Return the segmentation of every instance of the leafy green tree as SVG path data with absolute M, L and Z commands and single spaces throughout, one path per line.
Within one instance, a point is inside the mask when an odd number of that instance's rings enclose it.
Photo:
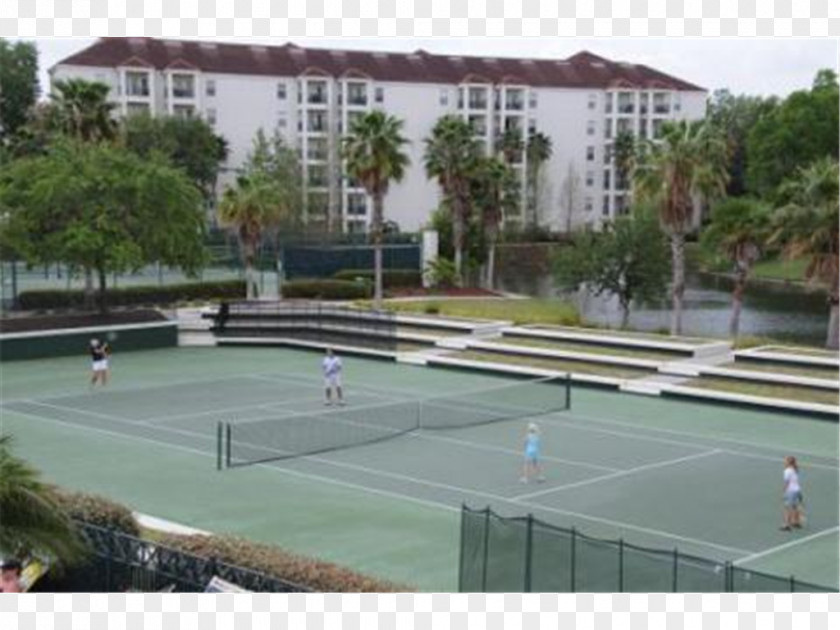
M 818 160 L 806 168 L 800 168 L 795 179 L 789 180 L 780 190 L 781 205 L 774 211 L 772 228 L 769 244 L 782 246 L 785 256 L 790 259 L 807 259 L 806 277 L 812 281 L 823 281 L 827 283 L 829 294 L 830 314 L 826 345 L 830 349 L 838 349 L 838 252 L 840 248 L 840 238 L 838 201 L 840 172 L 837 159 L 825 157 Z
M 501 154 L 507 164 L 514 164 L 521 163 L 523 152 L 526 146 L 522 136 L 522 131 L 515 127 L 510 127 L 501 132 L 497 137 L 495 146 L 496 152 Z
M 550 159 L 553 151 L 550 137 L 540 132 L 535 132 L 529 135 L 526 147 L 526 161 L 527 201 L 526 206 L 529 210 L 528 222 L 533 229 L 540 224 L 540 201 L 542 194 L 541 184 L 544 168 Z
M 795 175 L 800 168 L 806 167 L 821 157 L 836 157 L 840 148 L 840 117 L 837 104 L 840 97 L 836 74 L 830 70 L 821 70 L 815 79 L 812 89 L 793 92 L 778 107 L 759 119 L 750 131 L 747 140 L 747 184 L 750 191 L 760 198 L 769 198 L 775 194 L 781 182 Z
M 26 123 L 28 119 L 30 111 L 35 105 L 39 91 L 37 74 L 38 70 L 38 58 L 36 46 L 31 42 L 21 42 L 11 43 L 0 37 L 0 147 L 7 146 Z
M 227 144 L 224 138 L 215 134 L 209 124 L 197 117 L 186 118 L 174 116 L 170 117 L 153 117 L 147 114 L 139 114 L 126 117 L 121 123 L 120 132 L 121 139 L 127 148 L 144 157 L 156 151 L 166 156 L 173 165 L 183 170 L 200 190 L 207 202 L 213 198 L 221 163 L 225 161 L 228 153 Z
M 738 337 L 743 298 L 750 272 L 762 253 L 762 247 L 768 236 L 770 213 L 768 208 L 756 199 L 742 198 L 727 198 L 714 206 L 712 210 L 710 223 L 701 235 L 701 245 L 710 252 L 724 255 L 733 264 L 734 278 L 734 286 L 732 296 L 732 310 L 729 328 L 729 334 L 733 339 Z
M 727 179 L 727 143 L 716 128 L 702 122 L 681 121 L 663 125 L 661 138 L 656 141 L 649 140 L 642 143 L 636 157 L 636 168 L 634 172 L 634 198 L 639 202 L 652 204 L 656 209 L 661 225 L 669 237 L 672 254 L 672 306 L 671 335 L 681 335 L 683 303 L 685 287 L 685 238 L 692 225 L 695 203 L 702 200 L 712 201 L 723 196 Z
M 8 434 L 0 436 L 0 513 L 2 520 L 0 531 L 0 555 L 25 555 L 31 553 L 45 554 L 61 562 L 70 563 L 78 559 L 83 552 L 84 547 L 73 526 L 56 501 L 49 487 L 41 481 L 39 473 L 23 460 L 11 453 L 11 438 Z
M 404 122 L 379 110 L 374 110 L 356 119 L 343 141 L 342 151 L 348 174 L 353 178 L 361 182 L 373 202 L 371 234 L 374 245 L 375 267 L 374 304 L 377 309 L 382 307 L 383 288 L 382 283 L 382 239 L 384 216 L 384 199 L 391 183 L 401 181 L 409 164 L 409 159 L 402 149 L 409 141 L 401 135 Z
M 199 193 L 186 176 L 157 154 L 142 158 L 122 147 L 65 140 L 55 144 L 47 154 L 14 161 L 0 173 L 0 207 L 8 216 L 6 231 L 26 260 L 32 264 L 62 262 L 74 267 L 96 270 L 99 278 L 100 310 L 107 309 L 106 274 L 127 272 L 155 262 L 179 267 L 192 276 L 206 260 L 203 242 L 204 223 Z
M 709 100 L 707 114 L 708 121 L 722 132 L 727 138 L 730 154 L 729 182 L 727 186 L 727 196 L 744 196 L 747 192 L 746 173 L 748 160 L 747 147 L 747 139 L 752 129 L 763 117 L 771 115 L 778 106 L 778 99 L 774 97 L 763 97 L 743 95 L 734 95 L 726 89 L 714 91 Z
M 81 141 L 90 142 L 114 139 L 117 133 L 117 124 L 113 117 L 113 111 L 116 105 L 107 101 L 109 88 L 106 84 L 79 79 L 54 82 L 53 103 L 57 110 L 57 122 L 63 134 Z
M 487 258 L 484 282 L 484 287 L 492 291 L 495 275 L 495 257 L 500 228 L 504 215 L 517 212 L 520 196 L 520 185 L 515 173 L 511 166 L 498 157 L 486 157 L 480 159 L 472 180 L 472 196 L 481 218 L 487 251 Z
M 465 247 L 465 239 L 473 207 L 470 193 L 471 179 L 478 163 L 480 149 L 471 125 L 459 116 L 448 115 L 439 119 L 435 125 L 430 136 L 425 141 L 426 146 L 424 159 L 427 176 L 437 180 L 444 197 L 444 206 L 449 210 L 453 226 L 454 263 L 460 282 L 463 277 L 463 255 Z
M 554 263 L 555 277 L 561 287 L 574 290 L 585 287 L 596 295 L 606 293 L 614 295 L 618 298 L 622 312 L 622 329 L 628 325 L 632 300 L 649 301 L 661 299 L 666 294 L 668 278 L 670 274 L 668 245 L 655 217 L 649 214 L 637 213 L 616 218 L 613 222 L 606 223 L 600 232 L 582 230 L 574 233 L 571 245 L 560 250 Z

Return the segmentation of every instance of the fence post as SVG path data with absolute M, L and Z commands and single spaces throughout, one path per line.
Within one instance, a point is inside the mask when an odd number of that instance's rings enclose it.
M 679 552 L 677 548 L 674 548 L 673 559 L 673 565 L 672 588 L 672 592 L 678 592 L 678 572 Z
M 533 522 L 534 518 L 532 514 L 528 514 L 527 519 L 526 542 L 525 559 L 524 592 L 531 592 L 532 588 L 532 558 L 533 536 Z
M 17 270 L 17 260 L 13 259 L 11 262 L 11 292 L 12 290 L 11 308 L 13 309 L 17 308 L 18 304 L 18 293 Z
M 790 591 L 791 593 L 795 592 L 796 582 L 795 578 L 792 574 L 789 579 Z
M 217 470 L 222 470 L 223 446 L 223 424 L 220 420 L 217 424 Z
M 623 538 L 619 538 L 619 577 L 618 592 L 624 592 L 624 577 L 623 573 L 624 569 L 624 543 Z
M 232 431 L 230 423 L 226 423 L 226 465 L 229 469 L 231 466 L 231 435 Z
M 725 571 L 724 580 L 724 592 L 734 592 L 734 567 L 731 561 L 726 561 L 725 566 L 724 573 Z
M 485 511 L 484 543 L 482 571 L 482 592 L 487 592 L 487 571 L 489 547 L 490 518 L 491 512 L 489 506 Z
M 571 569 L 570 592 L 576 592 L 576 528 L 572 526 L 571 533 L 571 561 L 570 565 Z

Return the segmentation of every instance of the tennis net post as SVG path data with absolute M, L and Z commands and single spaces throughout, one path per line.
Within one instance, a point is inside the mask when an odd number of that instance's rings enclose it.
M 217 446 L 216 453 L 216 466 L 217 470 L 222 470 L 223 464 L 223 424 L 220 420 L 217 424 L 216 441 Z

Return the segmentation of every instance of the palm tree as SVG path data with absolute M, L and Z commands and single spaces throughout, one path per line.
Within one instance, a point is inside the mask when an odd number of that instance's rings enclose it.
M 424 158 L 425 166 L 428 177 L 437 179 L 451 213 L 453 229 L 454 260 L 458 284 L 461 282 L 464 244 L 467 227 L 472 208 L 470 194 L 470 180 L 475 169 L 480 153 L 480 148 L 471 125 L 459 116 L 448 115 L 439 119 L 433 128 L 431 136 L 425 139 L 426 146 Z
M 796 178 L 781 186 L 781 196 L 788 201 L 774 212 L 773 221 L 774 228 L 768 243 L 781 245 L 785 256 L 789 259 L 807 258 L 806 278 L 811 281 L 821 280 L 828 282 L 830 309 L 830 315 L 826 346 L 832 349 L 838 349 L 838 252 L 840 245 L 838 198 L 838 177 L 840 173 L 836 159 L 827 157 L 812 163 L 809 167 L 800 169 Z
M 617 182 L 620 185 L 626 182 L 632 171 L 634 163 L 636 150 L 636 141 L 632 133 L 627 131 L 623 131 L 618 133 L 611 147 L 611 154 L 614 162 Z
M 382 244 L 384 216 L 384 198 L 392 181 L 401 182 L 409 162 L 408 156 L 401 150 L 408 141 L 401 134 L 403 121 L 379 111 L 372 111 L 362 116 L 355 121 L 343 141 L 343 156 L 346 161 L 348 175 L 361 182 L 373 202 L 371 233 L 374 245 L 375 271 L 374 305 L 379 310 L 382 306 L 383 289 L 382 282 Z
M 713 207 L 710 224 L 702 234 L 701 241 L 705 248 L 723 253 L 734 264 L 734 286 L 732 296 L 732 310 L 728 334 L 735 340 L 738 336 L 740 317 L 744 293 L 750 272 L 760 256 L 763 244 L 768 237 L 769 213 L 767 207 L 755 200 L 744 198 L 730 198 Z
M 526 147 L 528 194 L 528 206 L 531 210 L 529 220 L 532 226 L 539 225 L 539 206 L 540 194 L 539 185 L 542 168 L 550 159 L 552 155 L 552 143 L 550 137 L 540 132 L 534 132 L 529 136 Z
M 728 177 L 727 164 L 727 142 L 715 128 L 702 121 L 696 122 L 680 121 L 663 125 L 661 136 L 658 140 L 647 140 L 639 147 L 634 174 L 634 195 L 640 202 L 649 201 L 656 207 L 660 221 L 670 240 L 673 265 L 671 335 L 679 335 L 682 331 L 682 315 L 685 286 L 685 238 L 692 225 L 695 204 L 716 199 L 723 195 Z
M 481 158 L 478 164 L 473 181 L 473 196 L 480 212 L 484 233 L 488 248 L 486 274 L 484 280 L 485 288 L 492 290 L 494 282 L 496 245 L 499 233 L 499 228 L 506 211 L 515 210 L 518 204 L 519 194 L 518 181 L 512 167 L 499 157 Z
M 88 142 L 114 139 L 117 132 L 117 125 L 111 114 L 116 106 L 106 100 L 110 89 L 106 84 L 78 79 L 70 79 L 65 81 L 56 81 L 54 85 L 55 92 L 52 96 L 54 105 L 57 109 L 61 128 L 64 134 L 82 141 Z
M 235 228 L 241 245 L 246 272 L 246 297 L 250 300 L 256 297 L 256 282 L 254 266 L 258 249 L 265 232 L 282 222 L 291 210 L 284 202 L 284 195 L 277 182 L 256 171 L 249 176 L 242 176 L 237 179 L 236 187 L 226 189 L 218 208 L 218 216 L 221 223 Z
M 55 559 L 69 562 L 79 557 L 83 548 L 68 517 L 61 511 L 50 490 L 39 478 L 39 473 L 25 462 L 12 454 L 10 448 L 11 440 L 9 435 L 0 436 L 0 513 L 2 520 L 0 531 L 0 554 L 14 555 L 35 552 L 49 555 Z
M 507 163 L 512 164 L 521 162 L 522 154 L 525 149 L 525 144 L 522 134 L 522 130 L 516 127 L 509 127 L 497 136 L 495 148 L 497 152 L 501 153 Z

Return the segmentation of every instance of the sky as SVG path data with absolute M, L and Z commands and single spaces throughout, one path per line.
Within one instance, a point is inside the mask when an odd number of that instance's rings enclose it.
M 836 39 L 800 38 L 563 38 L 556 37 L 532 38 L 507 37 L 503 38 L 463 37 L 428 38 L 362 37 L 331 38 L 299 37 L 292 38 L 263 37 L 217 38 L 206 38 L 216 41 L 278 45 L 291 41 L 302 46 L 407 52 L 422 48 L 432 53 L 562 59 L 584 49 L 613 60 L 645 64 L 711 90 L 726 88 L 737 94 L 785 96 L 795 90 L 809 87 L 817 71 L 822 68 L 838 69 L 838 43 Z M 48 91 L 47 69 L 62 59 L 92 44 L 96 38 L 35 38 L 39 53 L 42 94 Z

